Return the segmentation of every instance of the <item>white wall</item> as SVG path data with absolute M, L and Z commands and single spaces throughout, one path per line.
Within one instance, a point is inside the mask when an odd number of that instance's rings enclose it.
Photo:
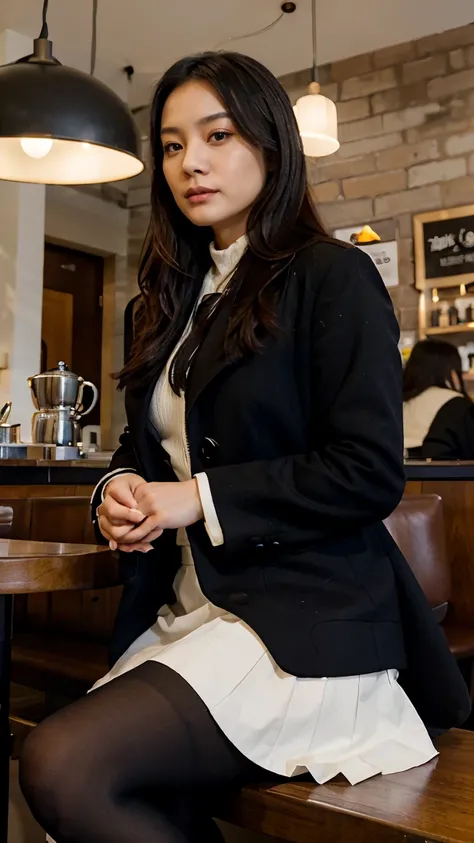
M 47 186 L 46 194 L 45 236 L 86 250 L 97 251 L 103 254 L 125 256 L 127 252 L 128 227 L 129 211 L 70 187 L 56 186 Z

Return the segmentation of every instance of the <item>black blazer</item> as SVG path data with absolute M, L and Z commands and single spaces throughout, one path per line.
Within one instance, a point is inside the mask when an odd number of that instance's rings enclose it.
M 410 570 L 381 522 L 397 506 L 404 489 L 401 383 L 401 361 L 397 346 L 399 331 L 388 294 L 373 263 L 359 250 L 322 242 L 297 255 L 282 279 L 278 333 L 266 339 L 261 351 L 233 365 L 223 357 L 223 340 L 232 300 L 225 298 L 191 366 L 186 391 L 186 416 L 192 473 L 206 471 L 226 543 L 213 548 L 201 521 L 187 530 L 200 585 L 209 601 L 239 616 L 258 634 L 283 670 L 301 677 L 341 676 L 398 668 L 406 673 L 406 686 L 423 719 L 430 727 L 446 728 L 465 719 L 469 710 L 468 694 L 445 641 Z M 167 531 L 155 544 L 155 553 L 123 555 L 129 578 L 118 617 L 114 658 L 154 621 L 160 605 L 173 600 L 172 583 L 180 562 L 174 531 Z M 177 480 L 148 416 L 154 383 L 146 390 L 126 390 L 127 427 L 110 468 L 134 468 L 148 481 Z M 99 502 L 99 490 L 93 503 L 93 512 Z

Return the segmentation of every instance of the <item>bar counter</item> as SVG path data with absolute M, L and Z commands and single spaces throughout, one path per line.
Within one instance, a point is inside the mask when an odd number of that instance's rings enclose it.
M 405 462 L 405 466 L 407 481 L 449 481 L 464 480 L 462 481 L 474 480 L 474 461 L 421 461 L 409 460 Z
M 0 461 L 0 486 L 37 485 L 50 485 L 95 486 L 107 471 L 111 455 L 104 455 L 104 458 L 65 460 L 5 459 Z M 405 464 L 407 481 L 465 481 L 474 480 L 474 462 L 447 461 L 443 462 L 425 461 L 407 461 Z
M 94 487 L 105 474 L 109 463 L 109 458 L 102 460 L 97 459 L 57 460 L 8 459 L 0 459 L 0 494 L 5 495 L 1 492 L 2 487 L 22 486 L 31 487 L 45 486 Z

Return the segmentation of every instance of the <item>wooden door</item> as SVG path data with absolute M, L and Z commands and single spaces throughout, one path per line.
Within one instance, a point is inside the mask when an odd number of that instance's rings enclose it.
M 64 360 L 72 371 L 95 384 L 100 392 L 101 386 L 102 344 L 102 302 L 104 262 L 101 257 L 47 243 L 45 247 L 44 274 L 42 352 L 42 364 L 49 368 L 55 368 L 60 360 Z M 84 418 L 84 424 L 100 424 L 100 401 L 94 410 Z M 83 403 L 88 404 L 92 398 L 91 390 L 86 390 Z
M 48 289 L 43 290 L 42 337 L 42 370 L 55 368 L 60 360 L 64 361 L 72 369 L 74 294 Z

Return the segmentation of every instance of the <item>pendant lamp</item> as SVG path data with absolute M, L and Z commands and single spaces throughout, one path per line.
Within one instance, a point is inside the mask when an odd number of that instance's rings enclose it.
M 91 75 L 63 66 L 52 54 L 52 43 L 48 38 L 47 14 L 48 0 L 43 1 L 43 25 L 39 38 L 35 39 L 33 53 L 11 64 L 0 66 L 0 179 L 19 182 L 68 185 L 102 183 L 122 180 L 139 174 L 145 167 L 140 159 L 141 143 L 139 133 L 128 107 L 112 90 L 94 77 L 97 12 L 97 0 L 93 0 L 94 9 Z
M 316 40 L 316 0 L 312 0 L 312 19 L 313 53 L 312 80 L 308 88 L 308 94 L 298 99 L 294 107 L 294 111 L 302 140 L 304 153 L 307 157 L 323 157 L 334 153 L 340 148 L 338 137 L 337 112 L 335 103 L 320 93 L 316 52 L 317 45 Z

